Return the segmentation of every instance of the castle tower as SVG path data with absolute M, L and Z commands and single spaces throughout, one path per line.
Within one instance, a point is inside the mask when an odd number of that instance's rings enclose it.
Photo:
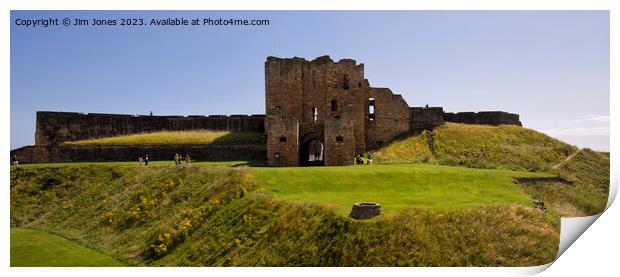
M 395 132 L 401 133 L 408 130 L 408 106 L 400 96 L 395 96 L 387 89 L 373 89 L 364 77 L 364 65 L 350 59 L 345 59 L 335 62 L 328 56 L 323 56 L 310 61 L 296 57 L 287 59 L 268 57 L 265 64 L 266 130 L 268 138 L 267 152 L 269 164 L 277 166 L 319 165 L 348 165 L 353 163 L 354 156 L 367 150 L 367 144 L 376 145 L 376 136 L 386 128 L 388 137 Z M 381 109 L 375 109 L 379 104 L 392 105 L 397 102 L 398 110 L 387 106 Z M 402 119 L 401 126 L 393 126 L 394 115 Z

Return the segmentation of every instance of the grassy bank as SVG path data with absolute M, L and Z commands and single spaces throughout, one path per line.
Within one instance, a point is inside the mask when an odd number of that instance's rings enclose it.
M 261 144 L 267 142 L 264 133 L 242 132 L 216 131 L 212 130 L 192 130 L 190 131 L 166 131 L 119 136 L 75 141 L 71 142 L 64 142 L 68 145 L 81 145 L 104 144 L 247 144 Z
M 389 265 L 448 266 L 491 265 L 512 266 L 545 264 L 555 258 L 559 237 L 559 219 L 529 206 L 526 196 L 503 182 L 511 173 L 480 170 L 462 172 L 466 177 L 456 181 L 467 187 L 460 192 L 471 201 L 483 201 L 485 193 L 495 190 L 506 196 L 502 204 L 483 203 L 475 207 L 464 204 L 456 208 L 442 209 L 438 198 L 433 206 L 402 203 L 402 209 L 394 208 L 390 215 L 369 221 L 356 221 L 343 216 L 339 209 L 312 203 L 317 201 L 289 201 L 265 182 L 263 174 L 279 176 L 275 173 L 215 166 L 180 167 L 77 166 L 11 169 L 11 226 L 50 231 L 133 265 L 261 265 L 370 266 Z M 345 178 L 339 170 L 363 170 L 358 178 L 378 178 L 383 174 L 388 181 L 419 179 L 450 173 L 451 168 L 439 167 L 440 173 L 423 166 L 409 171 L 405 168 L 385 166 L 371 170 L 353 167 L 339 167 L 337 171 L 319 173 L 323 178 L 338 180 Z M 423 196 L 425 190 L 412 186 L 404 186 L 410 193 L 396 192 L 392 194 L 396 202 Z M 488 191 L 469 182 L 477 182 L 479 178 L 502 181 Z M 426 184 L 428 192 L 441 194 L 441 186 L 452 177 Z M 342 185 L 342 193 L 346 194 L 350 188 Z M 308 198 L 321 198 L 313 194 L 308 191 Z
M 44 266 L 48 267 L 59 266 L 65 267 L 80 266 L 124 266 L 127 265 L 114 259 L 98 251 L 83 246 L 79 244 L 61 237 L 44 231 L 16 228 L 11 228 L 10 233 L 10 266 L 14 267 L 27 266 Z
M 547 183 L 532 185 L 523 185 L 524 190 L 534 198 L 543 200 L 562 216 L 583 216 L 596 214 L 602 212 L 606 205 L 609 191 L 610 177 L 610 160 L 608 155 L 587 149 L 583 149 L 565 163 L 558 167 L 552 170 L 556 174 L 568 179 L 574 181 L 574 185 L 570 186 L 554 183 Z
M 379 162 L 435 162 L 440 164 L 478 168 L 490 168 L 535 171 L 547 171 L 570 155 L 579 149 L 536 131 L 516 126 L 506 125 L 496 126 L 447 123 L 433 130 L 435 154 L 431 153 L 427 143 L 428 131 L 418 132 L 400 139 L 381 149 L 375 153 L 375 159 Z

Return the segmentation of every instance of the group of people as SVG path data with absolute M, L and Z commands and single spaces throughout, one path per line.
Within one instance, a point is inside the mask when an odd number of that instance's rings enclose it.
M 142 165 L 143 162 L 145 166 L 148 166 L 149 158 L 148 154 L 147 153 L 144 157 L 140 156 L 139 157 L 139 165 Z
M 320 160 L 321 156 L 321 152 L 317 151 L 313 153 L 314 157 L 315 162 L 316 161 Z
M 184 160 L 189 167 L 191 164 L 191 158 L 189 154 L 185 154 L 184 156 L 177 153 L 176 153 L 174 157 L 174 161 L 176 166 L 181 166 Z M 145 166 L 148 166 L 149 160 L 149 155 L 147 154 L 143 156 L 139 156 L 139 164 L 141 165 L 144 163 Z M 16 162 L 13 163 L 16 165 Z
M 185 160 L 187 166 L 191 166 L 191 159 L 190 155 L 186 153 L 185 156 L 181 155 L 180 156 L 177 152 L 174 157 L 175 165 L 180 166 L 182 165 L 182 161 Z
M 358 165 L 363 165 L 364 163 L 363 159 L 362 159 L 361 155 L 358 154 L 355 158 L 355 163 Z M 366 153 L 367 160 L 366 164 L 369 165 L 373 164 L 372 163 L 372 155 L 370 151 Z

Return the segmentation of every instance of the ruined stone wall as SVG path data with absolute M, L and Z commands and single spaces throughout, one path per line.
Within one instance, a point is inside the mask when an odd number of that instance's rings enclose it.
M 372 88 L 366 100 L 366 112 L 367 116 L 366 123 L 366 140 L 367 150 L 375 149 L 392 140 L 397 136 L 410 130 L 410 113 L 408 105 L 401 95 L 393 94 L 391 90 L 387 88 Z M 369 107 L 374 105 L 374 114 L 369 114 Z M 359 154 L 362 153 L 355 151 Z
M 76 162 L 103 162 L 126 161 L 138 161 L 138 157 L 142 155 L 148 154 L 150 161 L 173 160 L 175 153 L 184 154 L 189 153 L 193 161 L 207 161 L 264 160 L 266 155 L 266 146 L 261 144 L 214 145 L 198 144 L 190 145 L 65 145 L 28 146 L 17 149 L 11 151 L 11 157 L 17 155 L 20 164 L 33 163 Z
M 258 132 L 264 132 L 264 115 L 241 115 L 221 116 L 217 115 L 205 116 L 140 116 L 116 114 L 107 114 L 59 112 L 49 112 L 39 111 L 37 115 L 35 141 L 35 145 L 57 145 L 67 141 L 73 141 L 85 139 L 106 137 L 147 132 L 170 130 L 170 131 L 183 130 L 205 129 L 235 131 Z
M 507 125 L 515 125 L 522 126 L 518 114 L 509 113 L 501 111 L 485 111 L 481 112 L 468 112 L 448 113 L 444 113 L 443 117 L 445 122 L 452 122 L 470 124 L 500 125 L 504 124 Z
M 411 107 L 410 110 L 411 119 L 410 123 L 410 127 L 412 130 L 431 129 L 438 126 L 442 125 L 444 122 L 444 112 L 442 107 Z

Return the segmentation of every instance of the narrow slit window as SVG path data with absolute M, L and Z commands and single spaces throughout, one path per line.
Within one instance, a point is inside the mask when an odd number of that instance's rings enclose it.
M 336 142 L 343 142 L 344 140 L 343 136 L 337 136 L 336 138 Z
M 331 111 L 335 111 L 333 112 L 337 111 L 337 101 L 335 100 L 331 100 L 330 104 L 331 110 Z
M 348 90 L 349 88 L 349 75 L 347 74 L 346 73 L 343 77 L 343 89 Z
M 318 119 L 318 108 L 314 107 L 312 107 L 312 113 L 313 119 L 313 123 L 316 123 Z
M 376 98 L 372 97 L 367 100 L 369 101 L 368 108 L 369 120 L 372 121 L 375 119 L 375 99 Z

